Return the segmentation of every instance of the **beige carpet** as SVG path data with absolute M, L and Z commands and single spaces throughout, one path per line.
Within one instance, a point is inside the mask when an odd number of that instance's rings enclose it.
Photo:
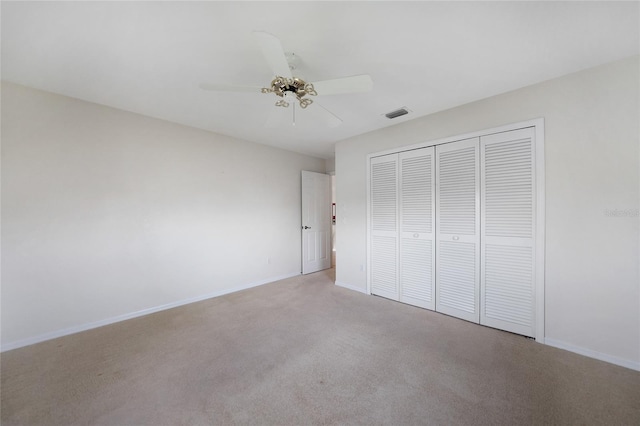
M 640 373 L 535 343 L 526 338 L 477 325 L 421 309 L 339 288 L 332 284 L 332 270 L 298 277 L 27 347 L 2 354 L 2 425 L 209 425 L 213 424 L 288 425 L 318 424 L 459 425 L 577 424 L 640 425 Z

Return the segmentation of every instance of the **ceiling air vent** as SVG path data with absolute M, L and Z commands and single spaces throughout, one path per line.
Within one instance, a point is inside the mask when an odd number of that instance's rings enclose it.
M 408 114 L 409 111 L 405 108 L 404 107 L 399 109 L 385 114 L 385 115 L 388 119 L 392 119 Z

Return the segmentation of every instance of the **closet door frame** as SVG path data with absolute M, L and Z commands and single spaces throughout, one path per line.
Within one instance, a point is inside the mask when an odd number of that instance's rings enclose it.
M 366 265 L 361 265 L 360 273 L 366 273 L 366 293 L 371 294 L 370 270 L 371 232 L 370 187 L 371 159 L 379 156 L 448 143 L 466 139 L 526 128 L 533 127 L 535 134 L 535 144 L 534 148 L 536 197 L 535 218 L 535 255 L 536 259 L 535 272 L 536 299 L 535 304 L 535 340 L 540 343 L 545 343 L 545 209 L 545 194 L 544 117 L 530 120 L 519 122 L 445 138 L 437 139 L 395 148 L 369 154 L 366 157 L 366 198 L 367 220 L 366 245 L 367 249 Z

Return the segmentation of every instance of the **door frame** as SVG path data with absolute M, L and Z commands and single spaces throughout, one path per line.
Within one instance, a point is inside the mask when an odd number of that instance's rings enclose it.
M 366 196 L 367 218 L 367 256 L 366 260 L 367 284 L 366 294 L 371 294 L 370 255 L 371 212 L 370 207 L 371 190 L 370 185 L 371 159 L 377 157 L 390 154 L 454 142 L 467 139 L 526 128 L 534 128 L 535 136 L 535 183 L 536 189 L 535 234 L 535 254 L 536 258 L 535 269 L 535 284 L 536 288 L 535 301 L 535 340 L 540 343 L 545 343 L 545 210 L 545 192 L 544 117 L 534 119 L 481 130 L 449 137 L 426 141 L 368 154 L 366 158 Z

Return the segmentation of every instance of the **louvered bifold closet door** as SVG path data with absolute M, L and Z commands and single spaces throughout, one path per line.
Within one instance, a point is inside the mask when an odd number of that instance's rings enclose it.
M 482 243 L 481 276 L 481 323 L 493 327 L 535 338 L 535 240 L 535 201 L 534 128 L 528 128 L 481 137 L 481 239 Z
M 377 295 L 399 301 L 398 280 L 398 153 L 384 156 L 372 158 L 370 165 L 370 224 L 371 228 L 370 253 L 370 277 L 371 293 Z
M 479 143 L 478 137 L 442 145 L 436 146 L 436 311 L 474 322 L 479 322 L 479 274 L 480 248 L 479 244 L 480 230 L 479 161 L 478 149 Z
M 400 178 L 399 188 L 400 192 L 399 214 L 400 220 L 400 260 L 399 281 L 400 301 L 406 303 L 433 310 L 435 306 L 434 284 L 435 280 L 435 252 L 434 237 L 435 229 L 434 218 L 435 210 L 434 206 L 435 198 L 435 170 L 434 147 L 429 147 L 416 150 L 403 152 L 399 154 Z

